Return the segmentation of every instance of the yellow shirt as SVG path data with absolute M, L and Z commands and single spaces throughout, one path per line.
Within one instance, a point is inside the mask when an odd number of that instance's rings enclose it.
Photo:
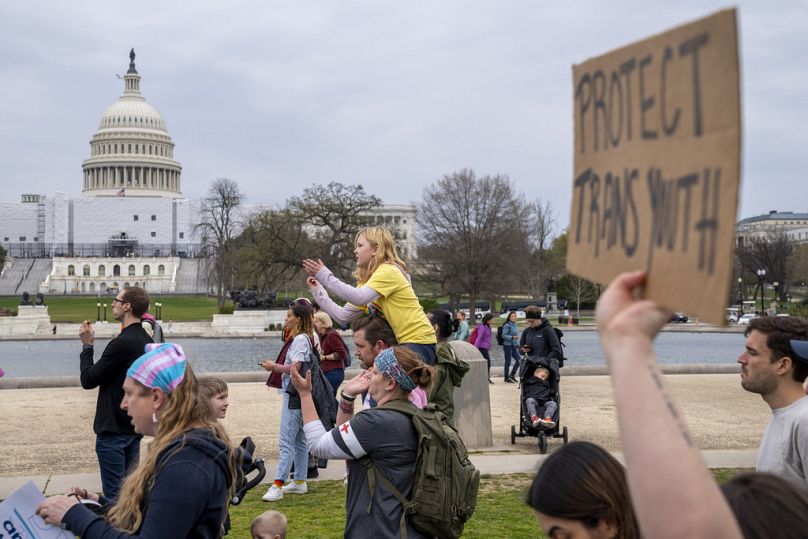
M 378 292 L 381 296 L 372 302 L 372 306 L 382 314 L 392 328 L 399 343 L 436 344 L 436 338 L 435 333 L 410 283 L 402 271 L 396 266 L 390 263 L 385 263 L 377 268 L 366 283 L 359 283 L 359 286 L 367 286 Z

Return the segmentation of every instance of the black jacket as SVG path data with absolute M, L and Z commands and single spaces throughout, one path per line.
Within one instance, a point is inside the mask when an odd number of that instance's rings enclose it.
M 143 521 L 140 529 L 133 535 L 116 530 L 101 516 L 97 515 L 80 504 L 71 507 L 63 517 L 63 523 L 74 533 L 85 539 L 121 539 L 133 537 L 145 537 L 152 539 L 194 538 L 201 539 L 216 539 L 222 536 L 224 523 L 227 516 L 227 495 L 231 480 L 225 444 L 207 429 L 195 429 L 187 432 L 167 447 L 158 458 L 152 487 L 144 498 Z
M 97 405 L 93 428 L 96 434 L 135 434 L 129 417 L 120 407 L 124 395 L 122 387 L 126 376 L 126 372 L 133 362 L 145 353 L 145 344 L 153 342 L 140 323 L 133 323 L 123 329 L 120 335 L 110 341 L 98 361 L 94 362 L 94 348 L 84 347 L 80 356 L 80 379 L 83 389 L 93 389 L 98 387 Z
M 563 355 L 561 344 L 553 328 L 546 319 L 542 319 L 542 323 L 536 328 L 530 327 L 526 328 L 522 333 L 520 341 L 520 347 L 529 347 L 528 356 L 531 358 L 552 359 L 561 360 Z
M 554 393 L 551 387 L 551 382 L 549 381 L 542 380 L 531 375 L 521 380 L 524 387 L 524 399 L 533 398 L 540 404 L 544 404 L 549 401 L 554 399 Z

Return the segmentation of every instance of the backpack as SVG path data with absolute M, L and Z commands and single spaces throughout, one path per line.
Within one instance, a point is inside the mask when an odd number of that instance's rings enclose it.
M 474 327 L 467 339 L 467 342 L 471 343 L 473 345 L 475 344 L 477 337 L 479 325 Z
M 504 323 L 503 325 L 499 326 L 496 333 L 496 340 L 498 345 L 503 345 L 504 343 L 504 339 L 503 335 Z
M 165 341 L 162 328 L 160 324 L 156 320 L 152 318 L 147 318 L 145 317 L 141 319 L 141 325 L 147 333 L 151 336 L 154 343 L 164 343 Z
M 559 367 L 563 367 L 565 362 L 567 358 L 566 358 L 564 353 L 564 349 L 567 345 L 561 340 L 564 334 L 559 328 L 555 326 L 551 326 L 555 333 L 561 346 L 562 356 L 559 360 Z
M 370 457 L 366 456 L 360 460 L 368 470 L 368 481 L 371 492 L 371 504 L 368 508 L 369 513 L 372 508 L 372 497 L 375 491 L 375 482 L 378 478 L 386 489 L 399 500 L 403 508 L 400 526 L 402 539 L 407 539 L 406 526 L 407 519 L 418 530 L 430 536 L 445 539 L 454 539 L 461 536 L 465 524 L 475 512 L 480 476 L 479 472 L 470 461 L 464 444 L 457 432 L 446 420 L 445 416 L 431 402 L 422 410 L 405 401 L 394 400 L 384 403 L 379 408 L 391 409 L 411 417 L 413 425 L 418 435 L 418 443 L 411 499 L 407 500 L 384 475 Z

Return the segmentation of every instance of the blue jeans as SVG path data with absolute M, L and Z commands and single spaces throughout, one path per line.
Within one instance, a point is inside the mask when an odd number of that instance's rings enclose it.
M 332 388 L 334 396 L 336 397 L 338 389 L 344 380 L 344 369 L 339 368 L 324 372 L 325 377 L 329 382 Z
M 487 363 L 487 368 L 488 376 L 490 379 L 490 374 L 491 362 L 489 350 L 490 349 L 478 348 L 482 356 L 486 359 Z
M 103 492 L 105 497 L 111 500 L 117 497 L 120 487 L 127 472 L 138 464 L 139 458 L 141 436 L 132 434 L 97 434 L 96 439 L 96 451 L 99 464 Z
M 513 377 L 518 373 L 521 357 L 519 353 L 518 346 L 513 346 L 503 345 L 504 357 L 504 375 L 506 379 Z M 513 358 L 513 369 L 509 370 L 511 358 Z
M 275 479 L 286 482 L 293 463 L 294 463 L 294 480 L 306 480 L 308 464 L 308 449 L 305 434 L 303 428 L 302 413 L 300 409 L 292 410 L 288 409 L 289 395 L 284 392 L 280 423 L 279 442 L 279 459 Z
M 436 361 L 436 344 L 405 343 L 401 344 L 419 355 L 419 358 L 425 363 L 429 365 L 434 365 Z

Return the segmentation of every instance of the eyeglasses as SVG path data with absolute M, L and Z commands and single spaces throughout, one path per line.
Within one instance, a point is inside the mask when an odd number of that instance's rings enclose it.
M 128 301 L 117 299 L 119 298 L 115 298 L 111 300 L 111 303 L 114 304 L 117 302 L 118 303 L 122 303 L 122 304 L 126 303 L 130 303 Z

